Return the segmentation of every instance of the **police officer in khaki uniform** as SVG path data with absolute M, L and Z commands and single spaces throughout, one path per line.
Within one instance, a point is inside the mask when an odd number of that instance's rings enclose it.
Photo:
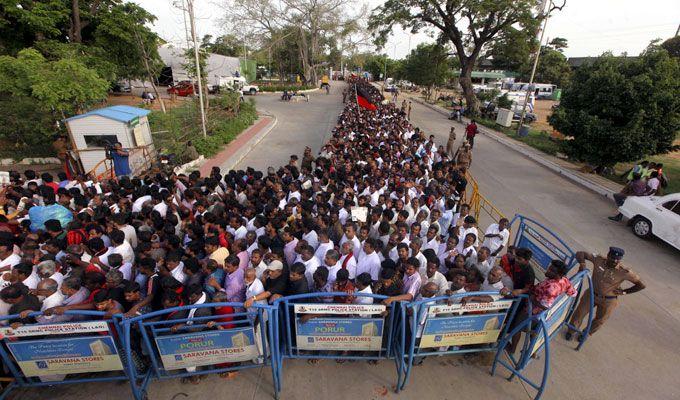
M 594 296 L 595 315 L 593 319 L 590 334 L 593 334 L 604 324 L 618 304 L 618 297 L 637 292 L 646 287 L 638 275 L 629 268 L 623 265 L 621 261 L 625 253 L 623 249 L 615 247 L 610 247 L 606 258 L 601 256 L 584 252 L 577 252 L 575 257 L 579 264 L 579 271 L 586 270 L 586 259 L 593 264 L 592 285 L 588 290 L 593 290 Z M 584 317 L 588 314 L 589 304 L 589 293 L 585 293 L 582 297 L 571 319 L 571 324 L 576 327 L 580 327 Z M 621 289 L 621 284 L 626 281 L 634 285 L 626 289 Z M 573 333 L 571 329 L 566 335 L 567 340 L 571 339 Z

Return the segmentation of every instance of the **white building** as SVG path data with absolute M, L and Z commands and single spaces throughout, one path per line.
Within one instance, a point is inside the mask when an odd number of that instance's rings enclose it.
M 120 141 L 123 148 L 130 152 L 129 164 L 133 174 L 138 174 L 151 167 L 151 162 L 155 157 L 155 150 L 147 117 L 150 111 L 145 109 L 122 105 L 118 105 L 94 110 L 65 120 L 72 146 L 82 165 L 83 169 L 86 173 L 93 172 L 95 176 L 100 177 L 110 173 L 111 163 L 106 161 L 106 146 Z

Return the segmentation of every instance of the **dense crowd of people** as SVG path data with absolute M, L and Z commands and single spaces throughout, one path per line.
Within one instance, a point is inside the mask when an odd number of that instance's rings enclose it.
M 208 177 L 195 172 L 184 175 L 158 173 L 135 177 L 126 176 L 94 182 L 81 175 L 73 180 L 29 171 L 11 174 L 12 182 L 0 196 L 0 266 L 1 278 L 0 315 L 13 315 L 6 322 L 13 325 L 69 321 L 76 317 L 64 313 L 68 310 L 97 310 L 129 317 L 178 306 L 225 301 L 243 303 L 246 310 L 257 303 L 269 303 L 283 296 L 305 293 L 345 292 L 349 295 L 321 300 L 348 303 L 373 303 L 373 298 L 360 295 L 370 293 L 386 295 L 385 304 L 476 291 L 493 291 L 505 296 L 529 293 L 537 310 L 546 309 L 561 293 L 575 294 L 568 283 L 565 265 L 555 261 L 544 281 L 536 284 L 529 249 L 509 247 L 508 221 L 504 218 L 482 230 L 462 198 L 467 185 L 466 172 L 471 160 L 471 148 L 465 143 L 453 158 L 451 145 L 447 150 L 410 123 L 405 109 L 385 100 L 372 85 L 356 80 L 377 107 L 375 112 L 359 108 L 352 93 L 345 93 L 346 104 L 329 140 L 315 157 L 308 146 L 301 157 L 293 155 L 287 165 L 265 171 L 213 169 Z M 68 210 L 68 219 L 47 219 L 43 225 L 31 220 L 30 208 L 58 205 Z M 205 307 L 194 313 L 185 311 L 165 315 L 169 319 L 188 319 L 234 311 Z

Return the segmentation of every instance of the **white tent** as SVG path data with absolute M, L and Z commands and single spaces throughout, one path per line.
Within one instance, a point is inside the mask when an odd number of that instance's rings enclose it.
M 219 77 L 227 77 L 240 75 L 240 62 L 238 57 L 230 57 L 214 54 L 209 54 L 207 61 L 207 72 L 206 74 L 209 86 L 219 84 Z M 191 80 L 184 66 L 186 63 L 193 63 L 193 57 L 190 60 L 185 57 L 186 50 L 173 47 L 169 45 L 163 45 L 158 48 L 159 54 L 166 67 L 171 68 L 173 81 L 177 82 L 185 80 Z

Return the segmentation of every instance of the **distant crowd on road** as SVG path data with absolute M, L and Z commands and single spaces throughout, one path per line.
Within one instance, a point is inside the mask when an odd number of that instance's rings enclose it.
M 374 300 L 360 295 L 374 293 L 388 296 L 385 304 L 482 290 L 498 292 L 500 296 L 530 294 L 537 311 L 547 309 L 562 293 L 575 294 L 566 276 L 568 266 L 554 260 L 543 281 L 536 282 L 529 249 L 509 247 L 508 221 L 504 218 L 482 230 L 463 198 L 472 153 L 468 143 L 452 155 L 453 146 L 436 145 L 434 135 L 427 136 L 408 120 L 406 110 L 386 101 L 374 87 L 357 78 L 348 85 L 345 106 L 329 140 L 315 157 L 307 146 L 301 157 L 292 154 L 289 164 L 259 172 L 251 168 L 223 172 L 215 166 L 207 177 L 197 172 L 186 174 L 163 173 L 92 181 L 80 176 L 68 181 L 62 174 L 56 182 L 51 174 L 11 173 L 11 184 L 0 194 L 0 316 L 16 315 L 7 321 L 14 326 L 68 321 L 74 318 L 66 310 L 97 310 L 129 317 L 179 306 L 221 302 L 239 302 L 247 309 L 258 303 L 270 303 L 283 296 L 307 293 L 345 292 L 349 296 L 321 301 L 370 303 Z M 174 329 L 179 329 L 201 315 L 221 315 L 226 321 L 235 310 L 227 306 L 164 314 L 165 319 L 189 320 Z M 360 85 L 378 107 L 375 111 L 360 110 L 354 99 L 354 85 Z M 196 376 L 184 379 L 196 383 Z

